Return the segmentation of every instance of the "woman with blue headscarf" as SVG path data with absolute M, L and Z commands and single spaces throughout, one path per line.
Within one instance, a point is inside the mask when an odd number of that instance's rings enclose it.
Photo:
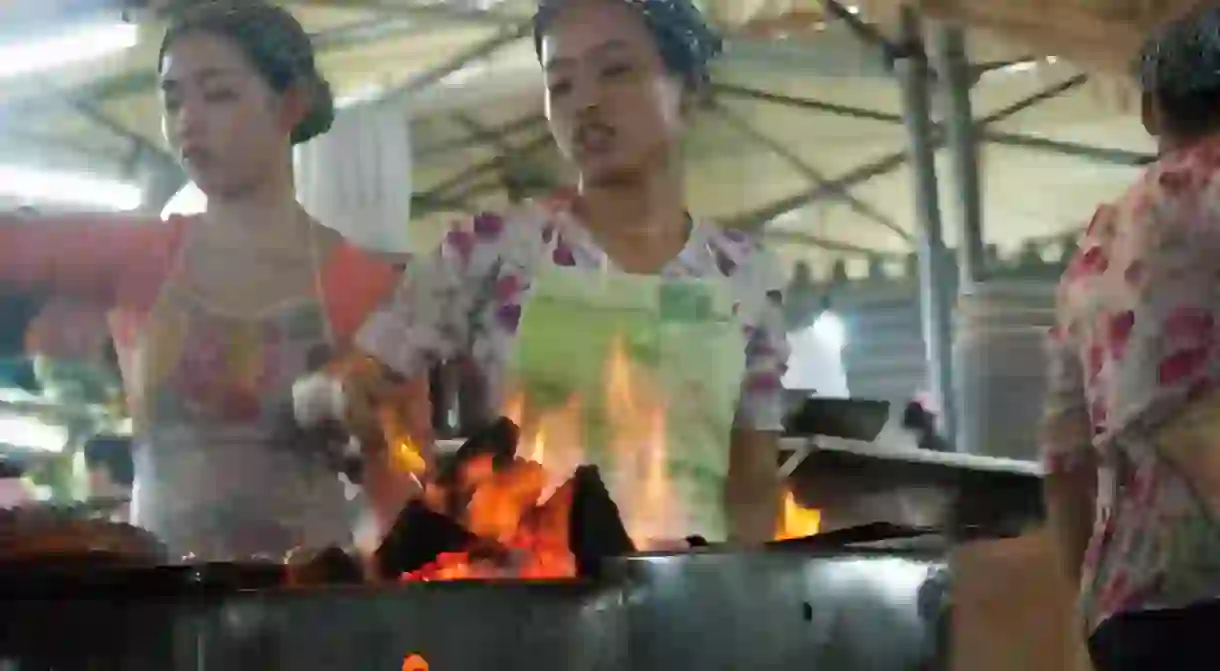
M 1099 207 L 1060 283 L 1057 324 L 1049 337 L 1050 383 L 1042 442 L 1047 472 L 1045 482 L 1048 520 L 1058 542 L 1067 572 L 1081 587 L 1080 607 L 1097 671 L 1148 669 L 1213 669 L 1220 666 L 1220 541 L 1220 270 L 1220 10 L 1207 7 L 1167 25 L 1146 43 L 1138 64 L 1144 126 L 1158 142 L 1160 156 L 1119 200 Z
M 688 212 L 680 147 L 708 89 L 711 61 L 721 52 L 721 41 L 690 0 L 541 0 L 534 22 L 535 49 L 543 71 L 546 118 L 557 146 L 579 175 L 577 187 L 505 212 L 481 214 L 449 231 L 436 256 L 412 266 L 393 301 L 361 327 L 356 345 L 399 378 L 416 381 L 432 362 L 465 359 L 485 382 L 488 416 L 522 398 L 523 436 L 530 436 L 547 471 L 561 480 L 581 462 L 598 465 L 638 547 L 659 547 L 690 535 L 749 544 L 772 539 L 778 512 L 777 435 L 782 429 L 782 379 L 788 356 L 782 312 L 783 276 L 755 233 L 730 230 Z M 623 380 L 601 379 L 602 363 L 618 361 L 643 388 L 639 394 L 604 394 Z M 349 423 L 360 433 L 381 429 L 375 421 L 364 430 L 350 408 L 377 394 L 376 378 L 349 384 Z M 545 419 L 578 406 L 582 437 L 557 438 Z M 542 459 L 542 433 L 548 434 Z

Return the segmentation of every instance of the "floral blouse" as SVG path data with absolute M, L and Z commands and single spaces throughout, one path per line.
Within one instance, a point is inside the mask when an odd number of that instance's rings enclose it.
M 1049 474 L 1084 467 L 1099 469 L 1094 530 L 1084 560 L 1081 606 L 1090 631 L 1116 612 L 1184 606 L 1202 599 L 1220 597 L 1220 530 L 1180 473 L 1160 455 L 1150 436 L 1197 394 L 1210 392 L 1220 380 L 1220 342 L 1216 316 L 1220 313 L 1220 137 L 1167 155 L 1151 166 L 1118 202 L 1099 207 L 1061 281 L 1058 298 L 1058 320 L 1048 339 L 1049 383 L 1041 447 Z
M 371 317 L 356 337 L 357 345 L 403 375 L 411 376 L 440 361 L 465 358 L 472 362 L 489 387 L 492 408 L 503 407 L 503 372 L 534 272 L 543 262 L 567 267 L 600 268 L 610 263 L 571 211 L 571 198 L 565 194 L 544 202 L 532 203 L 507 217 L 485 213 L 454 226 L 444 239 L 432 263 L 411 264 L 392 303 Z M 783 399 L 781 383 L 789 353 L 781 308 L 784 279 L 774 258 L 764 251 L 755 235 L 722 229 L 709 222 L 695 221 L 686 246 L 661 272 L 670 277 L 726 277 L 732 286 L 746 340 L 746 370 L 736 422 L 742 428 L 782 430 Z

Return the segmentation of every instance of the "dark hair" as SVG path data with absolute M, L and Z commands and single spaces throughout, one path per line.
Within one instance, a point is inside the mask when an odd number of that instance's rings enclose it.
M 1209 134 L 1220 128 L 1220 88 L 1177 94 L 1161 91 L 1155 91 L 1150 93 L 1159 108 L 1164 125 L 1168 131 L 1178 136 L 1195 137 Z
M 705 92 L 710 82 L 710 63 L 723 51 L 723 40 L 708 24 L 699 10 L 690 0 L 615 0 L 623 3 L 638 11 L 655 42 L 661 57 L 668 70 L 682 77 L 688 88 L 700 93 Z M 543 36 L 557 17 L 573 0 L 539 0 L 539 7 L 533 18 L 533 30 L 536 53 L 541 60 Z
M 1144 43 L 1134 64 L 1134 73 L 1145 96 L 1154 101 L 1161 112 L 1166 130 L 1177 135 L 1196 136 L 1213 132 L 1220 124 L 1220 9 L 1210 5 L 1200 5 L 1155 30 Z
M 86 466 L 89 470 L 95 470 L 103 466 L 108 471 L 112 480 L 117 484 L 129 487 L 133 485 L 134 479 L 134 468 L 130 438 L 110 435 L 98 435 L 89 439 L 84 446 L 84 454 Z
M 0 459 L 0 479 L 15 479 L 24 477 L 25 473 L 25 469 L 20 465 L 7 459 Z
M 188 34 L 205 33 L 225 38 L 236 44 L 273 89 L 281 93 L 298 86 L 309 99 L 309 111 L 292 131 L 291 140 L 296 145 L 327 132 L 333 123 L 335 112 L 334 98 L 329 84 L 317 69 L 312 41 L 300 22 L 287 10 L 262 0 L 206 0 L 202 3 L 171 9 L 168 28 L 160 48 L 158 66 L 159 72 L 166 53 L 176 39 Z

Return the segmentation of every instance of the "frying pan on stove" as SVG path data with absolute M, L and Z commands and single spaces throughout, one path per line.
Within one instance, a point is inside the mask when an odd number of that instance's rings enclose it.
M 874 522 L 835 530 L 804 537 L 766 542 L 765 547 L 782 549 L 818 550 L 835 549 L 874 544 L 898 543 L 937 536 L 939 532 L 934 528 L 899 525 L 886 522 Z M 710 543 L 700 536 L 689 536 L 685 540 L 692 549 L 707 548 L 715 548 L 716 544 Z
M 810 397 L 802 400 L 786 417 L 784 423 L 785 435 L 799 437 L 824 436 L 870 442 L 876 439 L 889 419 L 890 403 L 886 401 L 837 398 L 818 398 Z

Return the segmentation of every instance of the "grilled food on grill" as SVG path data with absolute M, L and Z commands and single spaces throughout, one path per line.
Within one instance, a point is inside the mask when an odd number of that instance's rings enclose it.
M 161 564 L 166 558 L 165 548 L 151 533 L 130 525 L 80 517 L 80 511 L 76 509 L 64 509 L 45 506 L 33 506 L 0 511 L 0 562 L 18 562 L 72 560 L 102 560 L 136 564 Z

